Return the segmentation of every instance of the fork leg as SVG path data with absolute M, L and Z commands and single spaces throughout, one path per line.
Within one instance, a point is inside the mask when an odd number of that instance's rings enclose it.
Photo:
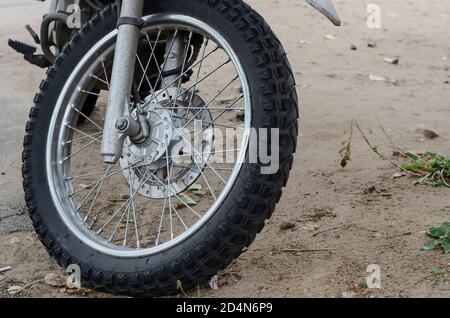
M 185 42 L 186 36 L 181 32 L 179 32 L 168 38 L 166 46 L 166 51 L 165 56 L 166 60 L 163 72 L 179 69 L 180 71 L 174 74 L 164 77 L 162 83 L 161 88 L 179 87 L 179 83 L 182 79 L 177 80 L 181 74 L 181 70 L 184 59 L 185 51 Z
M 140 33 L 140 27 L 138 22 L 142 19 L 144 0 L 123 0 L 121 7 L 114 61 L 111 79 L 111 84 L 104 128 L 101 152 L 105 163 L 116 163 L 122 154 L 124 136 L 116 127 L 117 121 L 124 116 L 125 110 L 128 106 L 130 102 L 130 96 L 134 75 L 134 71 Z

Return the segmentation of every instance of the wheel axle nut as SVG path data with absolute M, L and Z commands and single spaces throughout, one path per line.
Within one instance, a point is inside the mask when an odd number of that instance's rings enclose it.
M 116 123 L 116 129 L 121 132 L 122 132 L 126 131 L 129 125 L 129 120 L 127 118 L 123 117 L 119 119 L 118 119 Z

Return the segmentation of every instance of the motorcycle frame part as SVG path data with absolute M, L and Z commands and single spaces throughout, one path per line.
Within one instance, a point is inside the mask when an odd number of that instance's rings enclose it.
M 125 111 L 130 102 L 130 95 L 133 83 L 137 49 L 140 36 L 140 26 L 132 23 L 122 23 L 118 25 L 118 32 L 112 72 L 111 79 L 111 84 L 106 113 L 101 152 L 105 163 L 113 164 L 117 162 L 122 154 L 123 142 L 127 136 L 119 131 L 116 127 L 117 121 L 125 115 Z M 141 19 L 143 14 L 144 0 L 134 0 L 132 1 L 122 1 L 120 9 L 119 19 Z
M 332 0 L 306 0 L 306 2 L 321 13 L 330 20 L 333 24 L 337 26 L 341 26 L 341 21 L 334 6 L 332 2 Z
M 176 32 L 174 35 L 169 38 L 166 44 L 166 49 L 164 66 L 163 73 L 170 73 L 170 71 L 180 69 L 180 73 L 182 72 L 181 69 L 184 60 L 184 53 L 189 48 L 184 48 L 184 40 L 185 36 L 180 32 Z M 171 75 L 163 77 L 160 89 L 174 87 L 178 87 L 182 79 L 177 80 L 180 74 L 176 73 Z
M 80 9 L 81 19 L 81 24 L 86 23 L 97 12 L 109 4 L 112 0 L 97 0 L 94 5 L 91 0 L 51 0 L 49 12 L 44 18 L 41 25 L 40 36 L 40 41 L 36 41 L 36 37 L 34 37 L 34 41 L 41 46 L 43 52 L 43 56 L 39 55 L 25 58 L 29 62 L 43 68 L 47 67 L 53 64 L 56 57 L 62 49 L 64 45 L 68 42 L 73 34 L 73 30 L 67 27 L 67 8 L 72 4 L 78 5 Z M 331 0 L 306 0 L 306 2 L 324 15 L 333 23 L 338 26 L 341 26 L 341 21 Z M 50 49 L 54 47 L 54 52 Z
M 68 17 L 66 14 L 60 13 L 51 13 L 46 15 L 43 20 L 41 26 L 41 48 L 44 55 L 47 60 L 50 64 L 54 64 L 56 57 L 54 53 L 49 49 L 53 46 L 49 41 L 48 33 L 49 35 L 50 24 L 58 22 L 62 25 L 66 26 L 66 22 Z
M 100 8 L 93 8 L 91 5 L 87 4 L 85 0 L 51 0 L 48 14 L 43 19 L 40 30 L 41 42 L 41 47 L 44 55 L 50 64 L 52 64 L 55 58 L 72 36 L 75 30 L 68 27 L 67 23 L 68 15 L 72 12 L 66 12 L 70 5 L 78 5 L 80 9 L 81 26 L 82 25 L 87 22 Z M 102 1 L 103 7 L 107 5 L 109 1 Z M 55 52 L 54 54 L 50 49 L 52 46 Z
M 150 135 L 150 127 L 146 119 L 146 114 L 142 110 L 143 101 L 135 82 L 133 82 L 132 87 L 133 92 L 132 93 L 137 113 L 137 122 L 134 123 L 140 128 L 136 133 L 128 133 L 127 135 L 131 138 L 134 143 L 139 144 L 143 143 L 147 140 Z M 117 122 L 116 125 L 117 127 Z

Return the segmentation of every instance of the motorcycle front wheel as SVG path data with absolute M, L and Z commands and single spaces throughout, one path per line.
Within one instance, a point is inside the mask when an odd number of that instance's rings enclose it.
M 84 286 L 117 294 L 136 296 L 159 296 L 177 293 L 181 287 L 187 290 L 208 279 L 227 266 L 252 242 L 274 210 L 288 179 L 296 146 L 298 127 L 298 106 L 293 75 L 281 44 L 261 17 L 241 1 L 204 1 L 166 0 L 145 5 L 145 21 L 136 58 L 135 82 L 145 102 L 143 107 L 151 130 L 149 140 L 139 145 L 125 139 L 122 158 L 114 165 L 104 164 L 100 151 L 117 31 L 117 5 L 110 5 L 84 26 L 65 48 L 48 72 L 32 107 L 24 141 L 23 162 L 23 181 L 29 213 L 40 239 L 53 258 L 64 267 L 74 264 L 80 267 Z M 279 129 L 279 167 L 274 173 L 264 174 L 262 161 L 250 162 L 251 129 Z M 164 81 L 164 54 L 157 53 L 177 35 L 184 34 L 186 53 L 178 87 L 168 88 Z M 97 101 L 94 109 L 88 113 L 83 112 L 83 105 L 93 93 Z M 127 109 L 129 117 L 136 117 L 136 109 L 131 102 Z

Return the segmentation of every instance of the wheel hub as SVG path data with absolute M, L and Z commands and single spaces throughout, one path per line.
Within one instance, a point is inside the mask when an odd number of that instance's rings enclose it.
M 141 144 L 134 144 L 130 138 L 126 138 L 123 148 L 123 155 L 119 162 L 126 180 L 135 191 L 146 197 L 161 199 L 181 193 L 188 189 L 201 175 L 211 154 L 214 135 L 212 125 L 208 124 L 203 128 L 199 137 L 199 131 L 190 129 L 195 125 L 193 121 L 187 125 L 182 120 L 189 121 L 187 113 L 191 112 L 195 119 L 207 123 L 213 122 L 209 110 L 198 110 L 206 105 L 201 98 L 186 91 L 179 93 L 177 88 L 170 88 L 163 91 L 155 92 L 153 101 L 151 95 L 147 98 L 145 103 L 142 107 L 150 127 L 150 135 L 147 141 Z M 184 136 L 186 131 L 193 133 L 193 137 L 200 141 L 201 150 L 194 150 L 186 141 Z M 178 156 L 183 159 L 184 165 L 179 168 L 174 159 Z M 186 110 L 191 100 L 193 109 Z M 137 119 L 136 110 L 130 116 Z M 173 100 L 174 96 L 178 96 L 177 101 Z M 168 171 L 168 166 L 172 169 L 172 173 Z M 130 165 L 135 167 L 129 170 Z
M 124 142 L 123 156 L 126 161 L 132 164 L 139 164 L 141 167 L 145 165 L 150 167 L 153 163 L 157 162 L 165 153 L 167 144 L 170 143 L 173 132 L 173 126 L 171 120 L 171 115 L 168 110 L 160 109 L 154 109 L 150 110 L 146 110 L 147 115 L 145 116 L 150 127 L 150 135 L 144 143 L 138 144 L 133 143 L 130 138 L 126 138 Z M 132 117 L 136 117 L 135 112 Z

